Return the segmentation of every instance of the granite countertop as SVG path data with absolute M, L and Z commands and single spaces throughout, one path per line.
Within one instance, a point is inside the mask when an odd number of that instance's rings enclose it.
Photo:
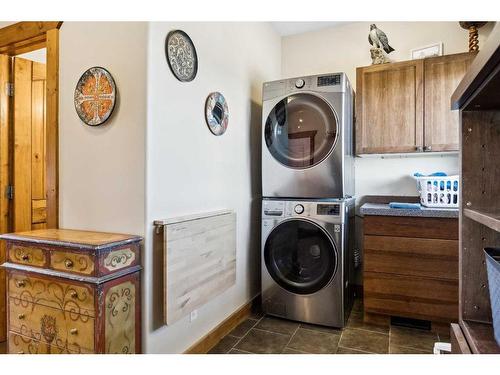
M 389 207 L 389 204 L 366 203 L 361 206 L 360 211 L 362 215 L 391 216 L 420 217 L 429 217 L 452 218 L 458 218 L 459 214 L 459 208 L 429 208 L 422 206 L 420 210 L 416 209 L 394 209 Z

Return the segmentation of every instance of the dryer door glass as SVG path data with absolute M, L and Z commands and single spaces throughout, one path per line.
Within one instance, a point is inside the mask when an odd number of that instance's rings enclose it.
M 282 223 L 275 228 L 267 238 L 264 250 L 264 258 L 267 269 L 274 281 L 288 291 L 299 294 L 309 294 L 317 292 L 327 285 L 335 273 L 337 259 L 335 247 L 330 238 L 321 227 L 311 222 L 303 220 L 290 220 Z
M 336 117 L 332 108 L 322 99 L 315 95 L 304 93 L 291 95 L 277 103 L 268 116 L 265 126 L 265 141 L 268 149 L 275 159 L 285 166 L 296 169 L 308 168 L 318 164 L 326 158 L 335 146 L 338 132 Z

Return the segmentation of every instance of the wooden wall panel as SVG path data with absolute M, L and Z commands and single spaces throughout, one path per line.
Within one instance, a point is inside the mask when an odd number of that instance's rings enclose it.
M 14 157 L 13 184 L 15 188 L 15 193 L 13 205 L 13 231 L 24 231 L 31 230 L 31 187 L 31 157 L 32 127 L 31 123 L 32 113 L 32 62 L 21 58 L 14 58 L 14 85 L 15 89 L 14 104 Z
M 11 75 L 10 62 L 10 58 L 4 55 L 0 55 L 0 192 L 5 192 L 10 183 L 9 163 L 10 140 L 9 127 L 10 107 L 9 98 L 5 89 L 7 83 L 10 82 Z M 6 311 L 5 288 L 6 284 L 5 277 L 5 270 L 0 267 L 0 342 L 6 341 Z M 0 233 L 6 233 L 10 231 L 9 202 L 8 197 L 4 194 L 0 194 Z M 4 263 L 6 259 L 6 246 L 4 241 L 0 241 L 0 264 Z
M 47 167 L 46 172 L 47 202 L 47 228 L 58 228 L 59 220 L 59 192 L 58 181 L 59 161 L 58 157 L 59 149 L 58 131 L 59 101 L 58 89 L 59 87 L 59 30 L 55 28 L 47 31 L 47 37 L 46 46 L 47 50 L 46 103 L 46 163 Z
M 14 84 L 15 88 L 14 105 L 14 149 L 13 166 L 14 200 L 13 211 L 15 231 L 24 231 L 34 229 L 43 229 L 47 220 L 46 183 L 46 95 L 45 64 L 35 62 L 15 57 L 14 64 Z
M 164 257 L 166 295 L 165 318 L 166 324 L 171 324 L 208 302 L 234 284 L 236 279 L 236 214 L 232 212 L 209 216 L 205 216 L 198 219 L 183 220 L 166 225 Z
M 31 165 L 32 171 L 31 175 L 32 183 L 32 229 L 34 229 L 33 224 L 38 224 L 37 229 L 44 228 L 47 219 L 46 206 L 46 158 L 45 154 L 46 140 L 46 83 L 45 79 L 46 73 L 46 65 L 41 63 L 33 62 L 32 71 L 32 136 Z

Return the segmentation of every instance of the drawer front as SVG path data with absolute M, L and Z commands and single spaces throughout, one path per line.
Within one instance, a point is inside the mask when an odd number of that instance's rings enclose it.
M 90 287 L 64 282 L 58 280 L 44 279 L 15 272 L 10 272 L 8 279 L 8 290 L 9 296 L 28 302 L 46 306 L 61 310 L 69 311 L 76 314 L 95 317 L 94 296 L 94 290 Z
M 95 267 L 93 258 L 89 255 L 76 252 L 60 251 L 52 251 L 50 257 L 50 268 L 55 270 L 60 271 L 75 273 L 85 275 L 93 275 Z
M 385 216 L 365 216 L 363 220 L 363 229 L 365 235 L 373 235 L 390 236 L 420 238 L 443 239 L 458 240 L 459 231 L 458 230 L 458 219 L 450 218 L 407 217 Z
M 20 335 L 13 332 L 9 332 L 8 344 L 9 350 L 9 354 L 72 354 L 70 351 L 64 348 L 61 348 L 50 345 L 31 338 Z
M 15 244 L 11 244 L 8 248 L 9 256 L 9 260 L 14 263 L 32 266 L 39 267 L 45 267 L 47 264 L 47 259 L 45 250 L 43 248 L 32 246 L 26 246 Z
M 77 353 L 84 352 L 93 352 L 94 348 L 94 318 L 56 309 L 41 305 L 31 303 L 14 298 L 9 298 L 9 330 L 30 338 Z
M 394 237 L 366 235 L 364 238 L 364 256 L 365 264 L 364 268 L 366 271 L 418 276 L 452 280 L 458 280 L 458 241 L 452 240 L 427 239 L 417 238 Z
M 458 281 L 439 280 L 410 276 L 383 274 L 371 272 L 364 272 L 364 302 L 365 310 L 369 312 L 428 320 L 449 322 L 458 320 Z
M 116 249 L 101 253 L 99 257 L 99 271 L 101 275 L 109 274 L 117 271 L 122 269 L 134 266 L 139 263 L 139 246 L 133 243 L 132 245 Z

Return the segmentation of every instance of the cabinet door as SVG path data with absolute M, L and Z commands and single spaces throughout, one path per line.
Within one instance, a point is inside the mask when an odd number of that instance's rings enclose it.
M 357 122 L 356 129 L 356 154 L 413 152 L 420 151 L 423 144 L 423 60 L 418 60 L 404 62 L 370 66 L 357 69 L 357 89 L 356 118 Z
M 425 84 L 424 89 L 425 93 L 424 120 L 424 151 L 457 151 L 459 148 L 459 110 L 451 111 L 451 96 L 462 79 L 475 56 L 474 52 L 457 54 L 437 57 L 425 59 L 424 80 Z

